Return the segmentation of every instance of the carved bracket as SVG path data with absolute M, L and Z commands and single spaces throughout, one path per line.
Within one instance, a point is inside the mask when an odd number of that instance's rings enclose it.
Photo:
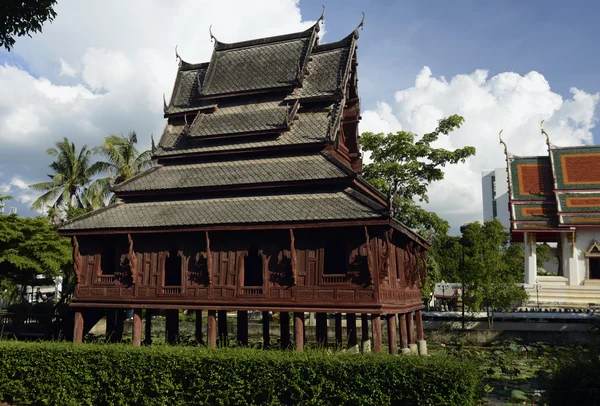
M 290 248 L 291 258 L 292 280 L 292 284 L 295 285 L 297 284 L 297 257 L 295 247 L 295 239 L 293 231 L 293 229 L 290 229 Z
M 208 231 L 205 231 L 206 245 L 207 264 L 208 284 L 212 285 L 213 281 L 212 274 L 213 267 L 211 250 L 210 249 L 210 241 Z
M 372 257 L 371 250 L 370 239 L 367 227 L 366 225 L 364 228 L 366 240 L 367 258 L 368 267 L 369 271 L 369 279 L 368 284 L 371 285 L 374 283 L 374 273 L 375 271 Z
M 131 271 L 132 284 L 135 284 L 137 279 L 137 256 L 134 250 L 134 245 L 133 240 L 130 234 L 126 235 L 128 236 L 129 248 L 127 256 L 129 263 L 130 273 Z
M 77 283 L 82 283 L 83 272 L 82 265 L 82 257 L 80 253 L 80 250 L 78 240 L 76 236 L 73 236 L 73 243 L 74 247 L 73 252 L 73 263 L 74 269 L 77 279 Z
M 385 239 L 384 244 L 382 251 L 380 255 L 381 261 L 379 267 L 379 274 L 380 280 L 384 279 L 384 278 L 389 276 L 389 260 L 391 253 L 393 249 L 391 242 L 392 235 L 393 233 L 393 229 L 388 229 L 384 234 Z

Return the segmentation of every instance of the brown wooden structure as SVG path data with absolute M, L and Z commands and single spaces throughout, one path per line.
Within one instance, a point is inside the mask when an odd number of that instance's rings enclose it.
M 119 202 L 63 224 L 58 231 L 72 237 L 78 285 L 71 304 L 76 310 L 74 340 L 81 342 L 88 312 L 95 307 L 114 310 L 134 308 L 133 343 L 141 345 L 141 309 L 167 309 L 168 340 L 177 339 L 177 309 L 196 310 L 202 328 L 202 310 L 208 311 L 208 346 L 216 347 L 218 335 L 226 334 L 225 310 L 238 310 L 238 343 L 247 344 L 248 311 L 281 312 L 281 343 L 303 349 L 305 312 L 317 312 L 317 339 L 326 344 L 327 313 L 335 313 L 336 341 L 342 341 L 342 313 L 347 314 L 348 344 L 357 344 L 356 314 L 363 314 L 363 341 L 370 332 L 364 326 L 371 320 L 374 351 L 382 351 L 381 314 L 389 325 L 390 351 L 395 352 L 398 327 L 402 349 L 414 343 L 413 314 L 420 330 L 422 304 L 419 287 L 424 280 L 427 242 L 391 217 L 387 199 L 360 177 L 362 161 L 358 143 L 360 111 L 357 84 L 357 50 L 358 28 L 339 42 L 318 44 L 319 21 L 308 30 L 292 34 L 230 44 L 214 40 L 214 52 L 209 63 L 191 64 L 180 59 L 171 101 L 163 107 L 167 124 L 155 154 L 157 166 L 113 188 Z M 265 317 L 265 342 L 269 340 L 268 317 Z

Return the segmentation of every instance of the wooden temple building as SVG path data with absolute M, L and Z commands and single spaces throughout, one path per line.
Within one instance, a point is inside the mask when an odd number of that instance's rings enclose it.
M 397 342 L 405 352 L 423 338 L 420 286 L 426 277 L 425 259 L 429 243 L 392 217 L 387 199 L 361 178 L 362 162 L 358 139 L 360 107 L 357 84 L 357 29 L 339 42 L 319 44 L 320 21 L 303 32 L 228 44 L 213 38 L 214 48 L 210 62 L 191 64 L 180 59 L 170 103 L 164 105 L 165 130 L 155 152 L 157 166 L 113 188 L 119 202 L 62 224 L 58 232 L 73 238 L 75 267 L 78 282 L 71 305 L 75 312 L 74 342 L 81 342 L 88 325 L 101 314 L 117 315 L 117 324 L 109 328 L 118 330 L 123 309 L 133 309 L 133 343 L 139 346 L 142 340 L 142 310 L 167 309 L 167 336 L 173 341 L 178 334 L 178 309 L 194 310 L 201 329 L 203 310 L 208 313 L 206 337 L 199 337 L 215 348 L 218 336 L 226 333 L 226 311 L 237 311 L 238 342 L 248 343 L 248 311 L 262 311 L 266 345 L 269 341 L 269 312 L 280 312 L 281 344 L 302 350 L 305 338 L 305 313 L 316 312 L 317 339 L 326 344 L 327 313 L 335 314 L 336 337 L 342 338 L 342 314 L 346 314 L 347 345 L 357 344 L 357 314 L 362 320 L 362 339 L 370 338 L 374 352 L 382 350 L 382 322 L 387 320 L 390 352 L 397 352 Z M 146 317 L 146 335 L 152 318 Z M 289 332 L 293 313 L 293 335 Z
M 547 133 L 542 128 L 542 134 L 546 136 L 548 154 L 540 156 L 517 156 L 509 154 L 504 144 L 507 163 L 509 194 L 509 208 L 511 224 L 511 239 L 516 242 L 523 242 L 525 256 L 524 287 L 530 295 L 530 304 L 540 306 L 600 306 L 600 226 L 600 145 L 560 147 L 551 144 Z M 558 262 L 558 275 L 537 275 L 536 248 L 538 243 L 557 243 L 556 254 Z

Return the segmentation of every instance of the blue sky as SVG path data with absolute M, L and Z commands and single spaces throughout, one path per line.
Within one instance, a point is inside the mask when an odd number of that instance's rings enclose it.
M 501 128 L 512 154 L 544 154 L 545 144 L 539 134 L 539 124 L 542 119 L 555 145 L 573 145 L 600 141 L 600 132 L 596 127 L 600 97 L 599 58 L 595 44 L 600 3 L 589 1 L 430 1 L 426 2 L 382 1 L 265 0 L 250 2 L 243 0 L 183 0 L 168 2 L 161 0 L 60 0 L 56 10 L 59 17 L 32 38 L 19 38 L 13 52 L 0 51 L 0 185 L 0 194 L 12 194 L 21 215 L 33 215 L 28 207 L 35 195 L 25 185 L 44 180 L 50 160 L 44 151 L 65 135 L 78 145 L 98 145 L 106 135 L 137 130 L 142 149 L 150 146 L 150 133 L 158 138 L 163 131 L 162 94 L 170 95 L 176 70 L 173 48 L 178 44 L 180 54 L 189 62 L 208 61 L 212 48 L 207 28 L 210 24 L 219 39 L 228 42 L 298 31 L 315 22 L 326 4 L 324 42 L 336 41 L 348 35 L 360 22 L 362 10 L 367 16 L 359 41 L 359 90 L 363 110 L 362 131 L 385 131 L 408 130 L 420 134 L 431 130 L 439 118 L 455 113 L 465 116 L 465 126 L 437 146 L 451 149 L 473 144 L 478 154 L 463 165 L 447 168 L 446 179 L 431 186 L 429 208 L 450 221 L 454 229 L 464 222 L 481 219 L 481 170 L 504 166 L 504 157 L 496 139 Z

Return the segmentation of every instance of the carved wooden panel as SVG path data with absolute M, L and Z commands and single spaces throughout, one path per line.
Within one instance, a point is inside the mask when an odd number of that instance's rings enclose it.
M 317 298 L 320 299 L 333 299 L 334 297 L 334 291 L 333 289 L 329 290 L 320 289 L 318 290 L 317 291 Z
M 312 289 L 298 289 L 298 299 L 301 300 L 312 300 L 314 297 L 314 290 Z
M 353 300 L 355 297 L 355 291 L 353 290 L 341 290 L 341 289 L 337 291 L 337 298 L 341 300 Z

